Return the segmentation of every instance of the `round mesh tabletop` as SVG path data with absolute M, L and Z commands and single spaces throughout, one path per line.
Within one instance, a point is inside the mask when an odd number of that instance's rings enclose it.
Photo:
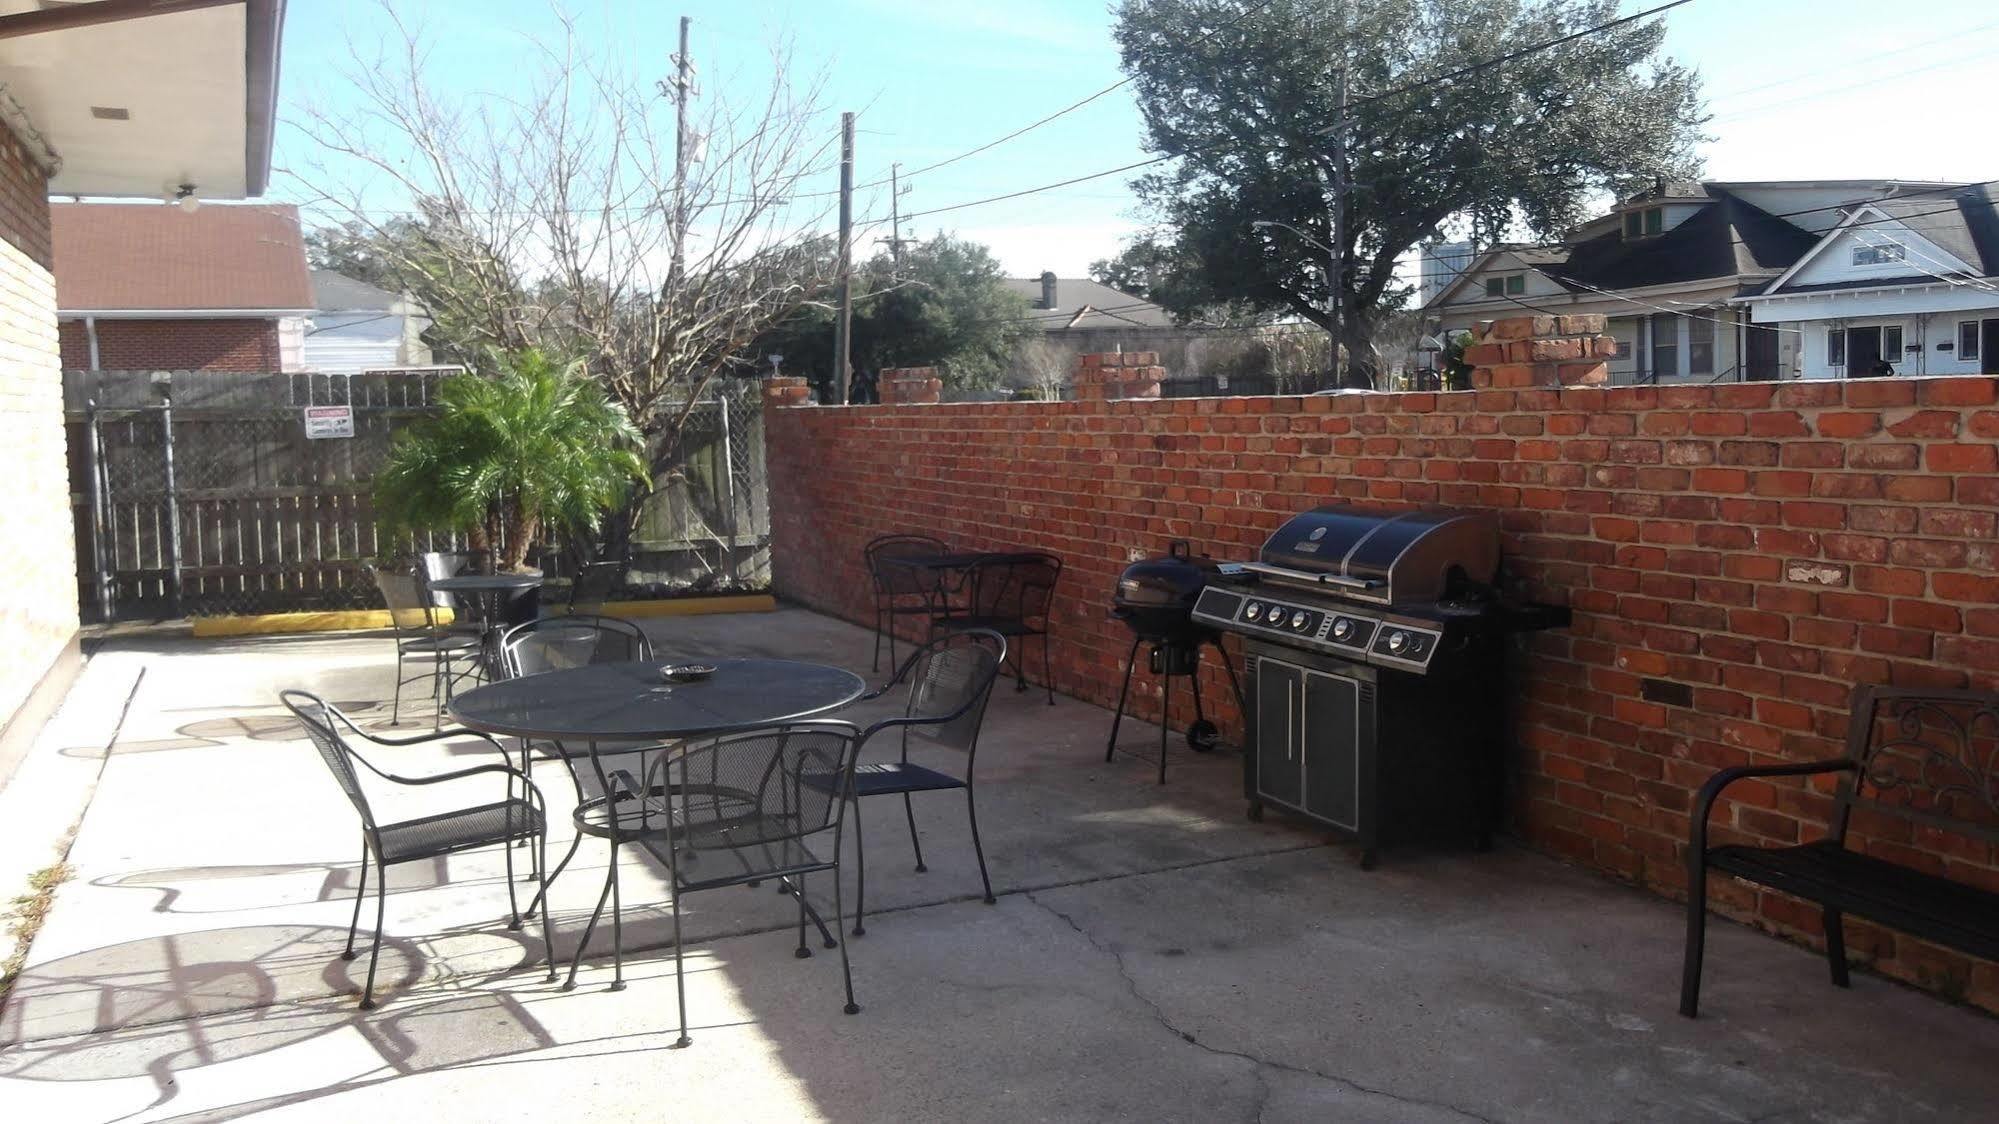
M 427 584 L 429 589 L 435 592 L 458 593 L 483 593 L 517 591 L 544 585 L 544 579 L 541 575 L 518 574 L 463 574 L 429 580 Z
M 707 680 L 669 684 L 660 677 L 666 661 L 635 661 L 592 665 L 497 682 L 457 695 L 447 708 L 454 722 L 490 734 L 578 741 L 668 740 L 783 724 L 821 714 L 857 699 L 867 688 L 860 676 L 842 669 L 804 662 L 772 659 L 729 659 L 711 661 L 716 670 Z

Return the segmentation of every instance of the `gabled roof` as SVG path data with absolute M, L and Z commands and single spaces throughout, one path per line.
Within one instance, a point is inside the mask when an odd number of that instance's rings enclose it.
M 1043 283 L 1040 277 L 1028 278 L 1003 278 L 1002 283 L 1007 289 L 1026 298 L 1032 306 L 1028 316 L 1033 323 L 1049 331 L 1120 326 L 1154 328 L 1175 326 L 1172 315 L 1160 306 L 1093 280 L 1066 278 L 1056 280 L 1056 300 L 1054 309 L 1042 308 Z
M 291 205 L 205 205 L 192 212 L 164 204 L 53 203 L 50 207 L 58 308 L 64 312 L 107 311 L 308 311 L 314 308 L 313 286 L 307 271 L 297 210 Z
M 309 272 L 315 295 L 314 308 L 322 312 L 357 311 L 391 311 L 403 300 L 399 295 L 332 270 L 315 269 Z
M 1610 231 L 1568 246 L 1566 261 L 1542 268 L 1551 278 L 1571 289 L 1628 289 L 1739 277 L 1768 277 L 1782 272 L 1811 250 L 1817 240 L 1813 235 L 1723 191 L 1709 188 L 1713 202 L 1663 234 L 1627 240 L 1620 229 Z
M 1947 196 L 1932 193 L 1924 197 L 1871 200 L 1850 209 L 1839 223 L 1825 233 L 1806 254 L 1762 290 L 1767 293 L 1804 293 L 1850 289 L 1932 284 L 1958 278 L 1999 276 L 1999 212 L 1988 184 L 1971 184 L 1953 191 Z M 1881 235 L 1903 228 L 1954 259 L 1921 261 L 1911 252 L 1909 273 L 1802 285 L 1789 284 L 1807 264 L 1837 242 L 1863 227 Z

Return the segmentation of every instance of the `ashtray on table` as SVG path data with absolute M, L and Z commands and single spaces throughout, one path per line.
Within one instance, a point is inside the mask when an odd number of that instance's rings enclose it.
M 662 667 L 660 671 L 661 678 L 669 682 L 682 683 L 700 681 L 713 675 L 716 670 L 715 666 L 704 664 L 669 664 Z

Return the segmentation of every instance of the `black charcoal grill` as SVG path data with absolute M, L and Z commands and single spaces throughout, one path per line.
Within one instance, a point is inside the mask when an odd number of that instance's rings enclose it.
M 1134 634 L 1106 751 L 1106 762 L 1112 760 L 1140 649 L 1147 646 L 1149 672 L 1162 678 L 1161 693 L 1162 704 L 1159 782 L 1165 782 L 1167 731 L 1165 710 L 1170 702 L 1173 678 L 1185 677 L 1191 685 L 1197 720 L 1186 730 L 1187 745 L 1198 752 L 1207 752 L 1216 746 L 1219 730 L 1204 715 L 1199 679 L 1202 647 L 1212 647 L 1226 670 L 1240 706 L 1243 696 L 1231 661 L 1221 645 L 1219 632 L 1207 624 L 1195 621 L 1193 615 L 1198 599 L 1221 570 L 1211 558 L 1194 556 L 1187 541 L 1172 542 L 1167 555 L 1133 562 L 1121 573 L 1113 600 L 1112 615 L 1128 624 Z
M 1500 557 L 1498 523 L 1488 514 L 1446 510 L 1386 511 L 1332 504 L 1298 514 L 1269 536 L 1256 561 L 1220 568 L 1196 601 L 1192 623 L 1243 637 L 1248 689 L 1244 787 L 1252 820 L 1272 804 L 1337 830 L 1359 843 L 1361 865 L 1371 867 L 1384 840 L 1451 837 L 1486 847 L 1499 820 L 1506 730 L 1505 637 L 1513 632 L 1566 625 L 1566 609 L 1512 603 L 1495 592 Z

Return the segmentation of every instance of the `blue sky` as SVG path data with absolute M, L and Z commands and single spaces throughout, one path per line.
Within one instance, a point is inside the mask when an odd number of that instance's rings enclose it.
M 894 160 L 913 168 L 972 148 L 1121 79 L 1106 3 L 1095 0 L 727 0 L 569 0 L 584 33 L 607 43 L 630 69 L 649 78 L 667 73 L 680 14 L 693 16 L 694 52 L 712 92 L 758 79 L 773 39 L 790 36 L 800 63 L 825 69 L 831 107 L 860 111 L 856 180 L 880 179 Z M 1740 179 L 1837 177 L 1976 180 L 1999 176 L 1989 152 L 1987 114 L 1979 109 L 1999 72 L 1999 4 L 1976 0 L 1699 0 L 1668 15 L 1670 53 L 1702 70 L 1715 119 L 1706 155 L 1710 177 Z M 1080 275 L 1090 260 L 1111 254 L 1141 220 L 1120 176 L 916 222 L 920 237 L 943 227 L 991 245 L 1010 273 Z M 1140 119 L 1127 92 L 1120 91 L 987 153 L 917 178 L 904 210 L 944 206 L 1139 161 Z M 399 0 L 398 11 L 417 13 L 437 44 L 437 78 L 462 93 L 500 93 L 557 25 L 546 0 Z M 282 84 L 286 101 L 340 105 L 348 40 L 371 45 L 384 31 L 380 10 L 359 0 L 296 0 L 289 8 Z M 297 165 L 306 145 L 296 131 L 281 128 L 276 164 Z M 884 192 L 860 202 L 863 216 L 887 208 Z M 281 180 L 274 198 L 299 195 Z M 1626 12 L 1651 5 L 1627 0 Z

